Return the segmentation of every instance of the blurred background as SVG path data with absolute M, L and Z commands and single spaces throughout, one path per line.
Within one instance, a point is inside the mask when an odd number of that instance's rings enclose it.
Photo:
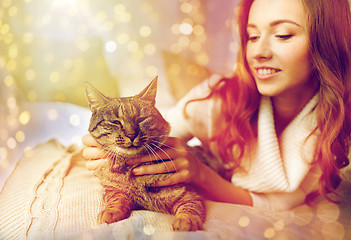
M 159 74 L 160 86 L 159 97 L 165 105 L 173 103 L 174 97 L 180 98 L 179 87 L 185 82 L 202 80 L 211 72 L 229 73 L 233 67 L 237 45 L 232 44 L 232 20 L 236 0 L 222 0 L 218 1 L 202 0 L 116 0 L 2 0 L 0 4 L 0 70 L 8 74 L 1 79 L 8 88 L 15 87 L 26 101 L 50 101 L 69 102 L 86 106 L 83 85 L 85 81 L 90 82 L 107 95 L 112 96 L 133 95 Z
M 234 11 L 238 0 L 77 0 L 0 0 L 0 186 L 13 167 L 23 151 L 29 153 L 33 146 L 50 138 L 58 138 L 68 144 L 81 142 L 82 135 L 86 132 L 89 119 L 89 111 L 82 111 L 87 105 L 83 87 L 85 82 L 89 82 L 106 95 L 112 97 L 135 95 L 145 87 L 155 76 L 159 76 L 157 97 L 156 102 L 159 107 L 170 107 L 193 86 L 206 78 L 212 73 L 231 74 L 234 66 L 238 44 L 233 29 Z

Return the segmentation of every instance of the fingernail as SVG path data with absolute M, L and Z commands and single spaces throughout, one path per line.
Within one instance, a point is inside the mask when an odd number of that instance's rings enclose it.
M 132 172 L 134 175 L 138 175 L 138 174 L 140 171 L 140 169 L 138 168 L 134 168 L 132 171 Z

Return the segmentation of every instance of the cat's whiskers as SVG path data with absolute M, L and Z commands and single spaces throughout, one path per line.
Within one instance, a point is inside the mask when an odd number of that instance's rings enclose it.
M 104 162 L 104 164 L 101 164 L 97 170 L 100 170 L 103 166 L 106 163 L 111 160 L 117 159 L 119 155 L 118 152 L 118 148 L 117 144 L 113 144 L 109 147 L 103 147 L 104 154 L 101 158 Z
M 149 148 L 151 147 L 146 143 L 142 145 L 144 149 L 145 149 L 147 154 L 150 156 L 150 153 L 152 153 Z
M 174 163 L 172 159 L 167 153 L 166 151 L 165 151 L 157 145 L 153 143 L 151 143 L 151 145 L 162 151 L 172 163 L 176 173 L 178 173 L 177 168 Z M 160 159 L 160 155 L 151 147 L 153 151 L 154 151 L 158 158 L 159 157 Z M 168 170 L 169 170 L 166 164 L 165 163 L 165 162 L 162 158 L 162 161 L 165 165 L 167 169 Z
M 149 137 L 145 135 L 141 135 L 143 136 L 140 136 L 140 141 L 144 143 L 145 142 L 147 142 L 148 138 Z
M 119 150 L 118 145 L 117 143 L 114 143 L 112 144 L 108 147 L 106 147 L 107 152 L 107 156 L 109 159 L 113 159 L 117 158 L 119 154 L 118 155 Z
M 151 161 L 151 154 L 155 156 L 158 156 L 155 154 L 155 150 L 147 143 L 144 143 L 143 146 L 146 150 L 149 156 L 149 157 Z
M 150 154 L 154 154 L 154 150 L 152 148 L 148 143 L 144 143 L 143 146 L 147 151 L 148 154 L 150 158 L 151 160 L 151 158 Z
M 118 151 L 117 144 L 113 144 L 112 146 L 116 145 L 116 147 L 112 150 L 111 151 L 111 147 L 107 147 L 103 146 L 101 150 L 96 154 L 98 155 L 102 152 L 104 151 L 105 152 L 101 158 L 102 160 L 103 158 L 105 162 L 108 161 L 110 160 L 108 159 L 113 159 L 117 157 L 118 155 Z
M 119 148 L 117 144 L 114 144 L 115 146 L 113 153 L 113 156 L 116 160 L 119 156 Z
M 169 134 L 162 134 L 164 135 L 159 134 L 161 135 L 150 135 L 148 136 L 152 139 L 157 138 L 165 138 L 169 137 Z
M 156 150 L 152 148 L 149 144 L 145 143 L 145 146 L 150 150 L 151 154 L 152 154 L 160 160 L 161 160 L 164 165 L 165 166 L 167 171 L 170 172 L 171 172 L 167 165 L 163 159 L 161 159 L 160 155 L 155 151 Z M 170 162 L 171 160 L 175 169 L 175 172 L 177 172 L 177 170 L 173 162 L 169 156 L 168 156 L 170 160 Z M 149 153 L 150 159 L 151 157 Z
M 92 159 L 100 159 L 101 161 L 101 158 L 104 162 L 105 163 L 109 160 L 109 152 L 106 147 L 102 147 L 93 157 Z M 104 164 L 99 164 L 98 168 L 93 171 L 97 171 L 100 170 L 103 166 Z M 103 151 L 105 153 L 100 157 L 98 157 Z M 92 161 L 96 161 L 94 160 L 89 160 Z
M 105 152 L 102 156 L 101 158 L 106 158 L 104 157 L 108 154 L 107 147 L 103 147 L 101 148 L 100 148 L 98 152 L 94 155 L 93 154 L 93 159 L 97 159 L 97 155 L 98 156 L 103 152 Z
M 187 150 L 185 149 L 181 149 L 173 147 L 169 145 L 163 143 L 153 139 L 150 141 L 153 142 L 159 145 L 156 146 L 164 146 L 168 148 L 183 152 L 187 152 Z

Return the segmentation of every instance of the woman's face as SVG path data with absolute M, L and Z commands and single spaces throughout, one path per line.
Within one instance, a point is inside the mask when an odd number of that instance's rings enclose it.
M 287 94 L 303 94 L 307 91 L 311 91 L 310 83 L 312 68 L 310 54 L 308 32 L 306 28 L 307 16 L 300 0 L 255 0 L 251 7 L 248 20 L 247 32 L 249 37 L 246 55 L 248 63 L 254 77 L 259 92 L 263 95 L 272 96 L 283 96 Z

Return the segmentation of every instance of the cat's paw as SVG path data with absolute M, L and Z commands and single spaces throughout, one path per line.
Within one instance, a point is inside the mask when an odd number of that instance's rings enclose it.
M 202 230 L 203 228 L 203 223 L 202 219 L 198 216 L 191 216 L 188 215 L 184 216 L 180 216 L 176 217 L 175 221 L 174 221 L 172 226 L 175 231 L 193 231 Z
M 109 224 L 115 222 L 125 219 L 129 216 L 128 214 L 124 213 L 121 211 L 112 211 L 104 210 L 99 214 L 98 219 L 98 220 L 100 224 L 105 223 Z

